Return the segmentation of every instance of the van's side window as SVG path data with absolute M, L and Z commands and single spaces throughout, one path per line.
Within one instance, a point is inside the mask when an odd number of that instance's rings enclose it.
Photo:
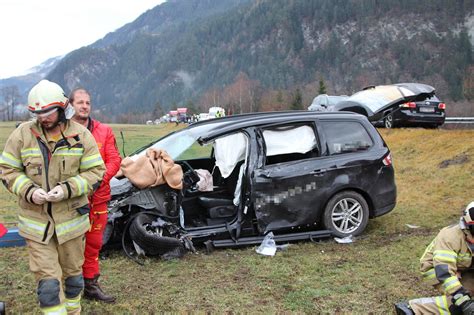
M 313 127 L 305 124 L 301 125 L 289 125 L 264 129 L 262 133 L 265 142 L 266 158 L 266 165 L 274 164 L 311 158 L 319 156 L 319 152 L 320 152 Z
M 330 155 L 354 152 L 362 151 L 366 150 L 372 146 L 373 142 L 366 129 L 359 122 L 352 122 L 329 121 L 321 123 L 326 137 L 327 148 Z

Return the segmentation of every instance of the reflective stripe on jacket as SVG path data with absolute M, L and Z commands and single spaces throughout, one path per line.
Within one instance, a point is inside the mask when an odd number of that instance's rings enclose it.
M 88 130 L 79 124 L 69 121 L 65 123 L 63 133 L 64 137 L 57 142 L 53 149 L 48 142 L 39 124 L 35 120 L 22 124 L 10 134 L 0 158 L 0 178 L 9 191 L 19 196 L 19 234 L 28 239 L 47 244 L 55 232 L 60 244 L 83 234 L 89 229 L 88 213 L 88 194 L 97 187 L 105 171 L 105 167 L 93 137 Z M 42 188 L 47 192 L 59 184 L 64 190 L 64 200 L 53 203 L 47 202 L 42 205 L 33 204 L 32 197 L 35 190 Z
M 462 287 L 458 277 L 460 272 L 470 268 L 472 260 L 472 253 L 474 248 L 474 244 L 470 243 L 469 240 L 474 242 L 473 238 L 462 220 L 459 224 L 450 226 L 442 229 L 431 243 L 429 244 L 420 260 L 422 277 L 433 285 L 441 285 L 441 288 L 446 295 L 451 295 Z
M 92 134 L 98 146 L 101 157 L 105 164 L 106 170 L 100 186 L 94 193 L 91 200 L 93 204 L 98 204 L 106 202 L 111 199 L 110 192 L 110 181 L 120 168 L 121 157 L 117 148 L 115 137 L 111 128 L 107 125 L 103 124 L 96 120 L 90 119 L 87 127 Z

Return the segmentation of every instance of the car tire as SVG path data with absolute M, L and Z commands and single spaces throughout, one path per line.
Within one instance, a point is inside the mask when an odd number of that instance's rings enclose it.
M 394 114 L 390 113 L 386 115 L 384 119 L 384 127 L 388 129 L 394 128 L 395 126 L 393 115 Z
M 353 191 L 344 191 L 339 193 L 338 193 L 331 198 L 327 204 L 323 216 L 323 224 L 326 229 L 332 231 L 333 235 L 339 237 L 346 237 L 350 235 L 356 236 L 361 234 L 363 232 L 367 225 L 369 217 L 369 210 L 367 202 L 363 196 Z
M 159 233 L 157 227 L 151 227 L 151 224 L 156 217 L 149 214 L 138 214 L 134 219 L 130 226 L 130 230 L 129 231 L 131 239 L 144 250 L 148 255 L 162 255 L 175 249 L 178 247 L 184 247 L 181 241 L 173 237 L 161 235 L 163 232 Z

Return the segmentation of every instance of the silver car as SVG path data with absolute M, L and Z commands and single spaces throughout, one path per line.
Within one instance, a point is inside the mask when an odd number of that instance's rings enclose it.
M 311 104 L 308 108 L 308 110 L 315 111 L 331 111 L 331 109 L 330 108 L 339 102 L 344 100 L 348 98 L 348 96 L 347 95 L 335 96 L 324 94 L 320 94 L 314 98 Z

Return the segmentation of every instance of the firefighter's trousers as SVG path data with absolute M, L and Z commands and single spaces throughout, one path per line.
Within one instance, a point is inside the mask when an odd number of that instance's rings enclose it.
M 416 315 L 425 314 L 451 314 L 450 309 L 452 305 L 452 296 L 440 295 L 441 296 L 422 298 L 414 299 L 409 301 L 410 306 Z M 474 272 L 470 271 L 462 273 L 460 280 L 464 288 L 470 292 L 472 297 L 474 292 Z M 439 285 L 437 288 L 440 289 Z
M 80 301 L 81 295 L 84 285 L 82 274 L 82 267 L 84 260 L 84 253 L 85 239 L 84 234 L 78 237 L 59 245 L 55 234 L 47 245 L 30 240 L 26 240 L 28 248 L 30 269 L 34 274 L 38 287 L 37 292 L 41 310 L 45 314 L 76 314 L 80 314 L 81 308 Z

